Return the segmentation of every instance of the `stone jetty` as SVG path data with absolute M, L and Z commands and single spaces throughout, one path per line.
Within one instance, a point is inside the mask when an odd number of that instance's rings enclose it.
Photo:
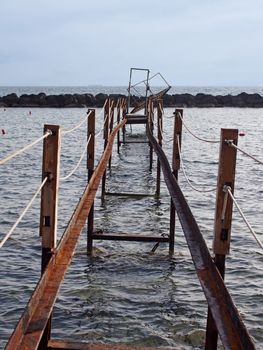
M 71 108 L 75 107 L 79 108 L 84 107 L 102 107 L 107 97 L 109 97 L 117 101 L 118 97 L 125 97 L 125 95 L 117 94 L 111 94 L 109 95 L 101 93 L 94 95 L 88 93 L 82 94 L 70 94 L 48 95 L 44 93 L 34 94 L 24 94 L 18 97 L 16 93 L 12 93 L 5 96 L 0 97 L 0 107 L 39 107 L 62 108 Z M 256 93 L 250 94 L 243 92 L 237 95 L 213 95 L 201 93 L 194 95 L 186 93 L 180 94 L 166 94 L 163 99 L 164 107 L 198 107 L 202 108 L 217 107 L 240 107 L 263 108 L 263 96 Z M 140 98 L 133 96 L 132 101 L 133 106 L 138 102 L 140 102 Z

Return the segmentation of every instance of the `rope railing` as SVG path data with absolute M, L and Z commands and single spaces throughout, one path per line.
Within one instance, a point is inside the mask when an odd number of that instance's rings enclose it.
M 186 129 L 192 136 L 200 141 L 206 142 L 209 143 L 220 143 L 220 140 L 210 140 L 202 138 L 198 136 L 190 130 L 190 129 L 185 123 L 180 112 L 178 113 L 181 120 L 183 124 Z
M 87 120 L 89 117 L 91 113 L 91 110 L 81 121 L 72 128 L 68 130 L 64 130 L 63 129 L 62 134 L 65 135 L 74 131 L 81 127 Z
M 169 142 L 173 141 L 173 138 L 171 138 L 167 140 L 165 140 L 163 135 L 165 134 L 168 135 L 170 134 L 162 128 L 161 127 L 160 125 L 161 132 L 162 138 L 163 139 L 167 142 L 169 143 Z M 167 116 L 165 114 L 164 111 L 163 107 L 160 103 L 159 106 L 161 110 L 163 118 Z M 157 127 L 157 124 L 156 125 Z
M 60 181 L 65 181 L 71 177 L 76 171 L 80 165 L 83 159 L 88 146 L 91 139 L 91 135 L 90 135 L 82 153 L 79 160 L 76 165 L 68 175 L 61 177 L 60 176 Z M 103 124 L 101 128 L 98 133 L 95 134 L 95 139 L 101 134 L 104 128 L 105 124 L 107 120 L 108 119 L 105 119 Z M 107 101 L 105 101 L 104 105 L 102 109 L 102 110 L 99 115 L 103 112 L 103 110 L 105 107 Z M 111 118 L 110 117 L 108 123 L 110 126 L 111 121 L 113 117 L 112 115 Z M 110 106 L 109 107 L 110 109 Z M 83 121 L 82 122 L 83 124 Z
M 95 134 L 95 138 L 96 138 L 101 134 L 104 129 L 107 119 L 105 118 L 100 130 L 99 129 L 98 133 Z M 110 124 L 111 118 L 110 118 L 108 122 L 108 124 Z
M 248 221 L 239 205 L 236 200 L 232 193 L 231 187 L 229 186 L 224 186 L 223 191 L 228 194 L 231 198 L 237 209 L 239 213 L 243 219 L 248 228 L 257 242 L 258 244 L 261 248 L 263 251 L 263 245 L 261 241 L 260 240 L 252 227 Z
M 29 202 L 17 220 L 9 231 L 5 236 L 0 243 L 0 248 L 2 248 L 5 243 L 10 237 L 16 228 L 27 212 L 33 203 L 35 199 L 38 195 L 48 179 L 48 177 L 45 177 L 41 184 Z
M 29 144 L 20 149 L 16 151 L 12 154 L 0 160 L 0 165 L 1 165 L 12 159 L 22 153 L 29 149 L 44 139 L 53 134 L 52 133 L 50 130 L 47 130 L 45 134 Z
M 91 139 L 91 135 L 90 135 L 81 155 L 79 160 L 76 165 L 68 175 L 61 177 L 60 176 L 60 181 L 65 181 L 71 177 L 76 171 L 79 167 L 84 157 L 88 146 Z M 73 128 L 72 129 L 67 131 L 68 132 L 64 132 L 64 134 L 70 132 L 74 130 L 85 122 L 89 116 L 91 112 L 90 110 L 90 112 L 84 120 L 83 120 Z M 98 133 L 95 134 L 95 139 L 101 134 L 104 128 L 106 122 L 106 118 L 101 128 Z M 100 112 L 97 116 L 98 117 L 101 115 L 104 110 L 107 100 L 106 100 Z
M 252 155 L 243 150 L 236 145 L 234 144 L 233 140 L 225 140 L 225 141 L 229 146 L 234 148 L 244 154 L 252 159 L 258 163 L 262 165 L 263 165 L 263 162 Z
M 157 127 L 159 127 L 160 134 L 162 139 L 163 139 L 163 136 L 164 132 L 163 127 L 161 119 L 160 120 L 159 118 Z
M 80 165 L 82 160 L 83 160 L 85 154 L 88 146 L 91 139 L 91 136 L 93 135 L 90 135 L 83 151 L 81 155 L 79 160 L 76 165 L 71 172 L 67 175 L 63 177 L 60 177 L 60 181 L 64 181 L 70 178 L 76 171 Z
M 216 190 L 216 188 L 204 189 L 201 190 L 196 187 L 191 183 L 189 178 L 187 176 L 185 169 L 183 160 L 181 155 L 180 144 L 179 136 L 177 134 L 177 140 L 179 156 L 181 163 L 182 167 L 181 168 L 183 172 L 185 178 L 190 187 L 194 190 L 200 193 L 215 192 Z
M 72 128 L 68 130 L 64 130 L 63 129 L 62 134 L 65 134 L 63 135 L 70 133 L 74 131 L 80 127 L 86 122 L 89 117 L 91 113 L 91 111 L 86 114 L 88 115 L 84 117 L 86 118 L 84 118 L 77 124 Z M 102 108 L 100 112 L 97 116 L 98 118 L 101 115 L 107 102 L 107 99 L 106 99 Z

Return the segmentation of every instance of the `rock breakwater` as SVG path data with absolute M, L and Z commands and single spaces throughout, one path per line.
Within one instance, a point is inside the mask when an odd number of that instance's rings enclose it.
M 34 107 L 67 108 L 96 107 L 102 107 L 106 98 L 110 97 L 116 101 L 120 97 L 125 97 L 125 95 L 117 94 L 111 94 L 109 95 L 101 93 L 94 95 L 88 93 L 84 94 L 72 94 L 46 95 L 45 93 L 33 94 L 25 94 L 18 96 L 14 92 L 0 98 L 0 107 Z M 240 107 L 263 108 L 263 96 L 256 93 L 250 94 L 243 92 L 237 95 L 213 95 L 201 93 L 194 95 L 186 93 L 182 94 L 167 94 L 163 97 L 164 107 L 197 107 L 201 108 L 218 107 Z M 133 96 L 132 100 L 134 105 L 138 102 L 140 102 L 140 98 Z

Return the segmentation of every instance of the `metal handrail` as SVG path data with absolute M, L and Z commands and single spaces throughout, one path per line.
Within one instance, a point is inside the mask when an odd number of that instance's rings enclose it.
M 155 151 L 159 159 L 162 169 L 165 181 L 173 203 L 176 209 L 192 258 L 195 268 L 198 277 L 206 298 L 219 334 L 225 349 L 255 350 L 255 346 L 243 322 L 223 280 L 213 261 L 199 227 L 184 196 L 172 172 L 170 165 L 164 152 L 153 135 L 151 129 L 149 119 L 146 128 L 147 135 L 151 145 Z

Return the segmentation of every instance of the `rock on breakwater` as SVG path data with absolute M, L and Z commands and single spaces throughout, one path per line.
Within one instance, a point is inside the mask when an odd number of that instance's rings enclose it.
M 125 97 L 125 95 L 119 94 L 111 94 L 109 95 L 101 93 L 94 95 L 88 93 L 82 94 L 70 94 L 48 95 L 44 93 L 34 94 L 25 94 L 18 96 L 14 92 L 0 98 L 0 107 L 52 107 L 56 108 L 89 107 L 102 107 L 106 98 L 110 97 L 116 101 L 120 97 Z M 180 94 L 171 94 L 173 95 L 166 94 L 163 99 L 164 103 L 164 107 L 198 107 L 202 108 L 217 107 L 240 107 L 263 108 L 263 96 L 256 93 L 250 94 L 243 92 L 237 95 L 215 95 L 200 93 L 194 95 L 186 93 Z M 133 96 L 132 100 L 134 105 L 142 100 L 137 96 Z

